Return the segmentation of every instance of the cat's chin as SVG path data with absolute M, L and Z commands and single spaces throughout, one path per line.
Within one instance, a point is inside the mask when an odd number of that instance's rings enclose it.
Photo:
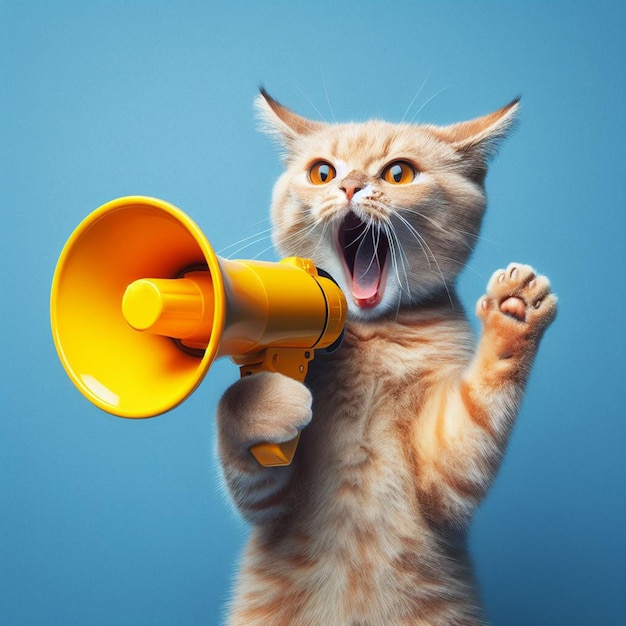
M 355 305 L 354 307 L 348 305 L 348 319 L 351 320 L 361 322 L 372 322 L 378 320 L 382 317 L 384 317 L 387 310 L 386 308 L 374 308 L 364 309 Z

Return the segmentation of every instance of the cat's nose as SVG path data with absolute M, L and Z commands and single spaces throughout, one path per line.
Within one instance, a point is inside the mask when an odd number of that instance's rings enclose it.
M 352 177 L 348 176 L 341 182 L 340 189 L 344 191 L 348 200 L 351 201 L 353 197 L 356 193 L 364 188 L 365 182 L 362 178 L 358 177 Z

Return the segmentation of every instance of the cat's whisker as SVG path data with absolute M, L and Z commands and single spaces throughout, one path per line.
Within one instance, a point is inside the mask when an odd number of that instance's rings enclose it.
M 326 118 L 320 110 L 312 101 L 300 87 L 297 83 L 294 82 L 293 84 L 300 93 L 307 101 L 309 104 L 323 120 L 324 122 L 328 123 L 328 120 Z
M 372 257 L 367 267 L 361 275 L 361 278 L 365 277 L 368 273 L 372 266 L 374 262 L 378 257 L 378 246 L 380 238 L 380 232 L 379 230 L 375 231 L 373 235 L 374 243 Z M 359 245 L 359 249 L 363 244 L 368 233 L 372 230 L 373 226 L 371 220 L 362 234 L 360 238 L 361 242 Z M 378 238 L 375 236 L 378 235 Z
M 410 297 L 410 283 L 407 271 L 407 265 L 410 270 L 410 262 L 395 232 L 393 223 L 387 214 L 389 209 L 388 206 L 374 199 L 369 199 L 368 206 L 381 210 L 381 214 L 379 217 L 379 223 L 384 228 L 390 247 L 392 262 L 401 291 L 405 291 Z M 399 274 L 399 267 L 403 271 L 406 284 L 406 289 L 403 285 L 403 282 Z
M 398 255 L 399 251 L 398 247 L 398 243 L 392 228 L 388 220 L 385 220 L 382 225 L 385 231 L 389 244 L 392 264 L 396 278 L 401 289 L 403 289 L 402 282 L 399 271 L 401 265 L 408 285 L 408 280 L 406 274 L 406 269 L 404 265 L 404 259 L 400 256 L 398 261 Z
M 293 227 L 293 231 L 289 234 L 280 236 L 280 240 L 282 247 L 288 248 L 295 247 L 299 247 L 307 242 L 307 237 L 313 233 L 317 226 L 314 222 L 313 224 L 301 223 L 297 229 Z M 291 245 L 295 243 L 301 245 Z
M 453 263 L 460 268 L 459 272 L 463 270 L 468 270 L 475 274 L 476 276 L 480 278 L 482 282 L 487 282 L 487 278 L 473 266 L 465 262 L 459 260 L 455 258 L 439 255 L 440 258 L 449 262 Z
M 429 222 L 430 223 L 446 235 L 451 235 L 450 231 L 445 228 L 434 219 L 431 217 L 419 211 L 412 209 L 402 208 L 402 212 L 413 214 Z M 484 241 L 490 243 L 495 243 L 487 238 L 478 234 L 455 227 L 455 231 L 467 237 L 472 238 L 476 241 Z M 461 240 L 460 243 L 470 249 L 473 249 L 473 246 Z
M 426 101 L 418 110 L 413 116 L 410 121 L 410 123 L 414 123 L 415 120 L 425 107 L 437 97 L 449 89 L 450 89 L 450 86 L 446 86 L 437 92 Z
M 422 247 L 423 251 L 425 246 L 430 254 L 440 276 L 449 301 L 454 310 L 454 301 L 450 292 L 447 282 L 436 257 L 426 241 L 415 228 L 415 227 L 402 216 L 398 212 L 394 212 L 394 215 L 406 226 L 410 233 L 414 235 L 415 238 Z
M 272 239 L 272 234 L 267 235 L 261 236 L 255 239 L 250 241 L 244 245 L 231 252 L 226 255 L 219 253 L 223 257 L 230 259 L 240 256 L 243 251 L 248 249 L 254 246 Z
M 400 124 L 404 123 L 409 113 L 415 102 L 422 92 L 428 81 L 430 77 L 432 70 L 429 70 L 424 80 L 413 98 L 405 111 L 400 121 Z
M 329 109 L 334 122 L 338 122 L 331 104 L 328 91 L 322 64 L 320 57 L 319 61 L 320 75 L 321 75 L 322 83 L 326 100 Z
M 264 254 L 268 251 L 273 249 L 274 248 L 274 244 L 272 242 L 271 244 L 265 247 L 259 252 L 255 254 L 251 257 L 253 260 L 257 260 Z M 233 258 L 231 257 L 238 256 L 239 251 L 237 251 L 227 258 Z M 256 242 L 259 243 L 261 242 Z
M 410 267 L 408 259 L 396 235 L 391 222 L 389 218 L 385 218 L 382 224 L 389 243 L 391 254 L 392 263 L 396 277 L 400 290 L 400 301 L 401 299 L 401 294 L 404 290 L 410 298 L 410 284 L 406 266 Z M 403 282 L 400 273 L 400 267 L 404 275 L 404 279 L 406 284 L 406 289 L 403 285 Z
M 410 305 L 412 300 L 410 290 L 410 283 L 407 269 L 410 270 L 410 265 L 405 253 L 389 218 L 385 218 L 384 228 L 388 238 L 391 254 L 392 263 L 399 288 L 397 295 L 397 301 L 395 318 L 397 321 L 403 302 L 403 293 L 407 296 Z M 404 285 L 400 273 L 400 268 L 404 276 Z
M 223 247 L 215 253 L 221 256 L 226 256 L 228 250 L 240 246 L 235 253 L 228 253 L 231 254 L 235 254 L 265 239 L 271 238 L 274 229 L 271 227 L 241 239 L 228 245 Z
M 242 239 L 221 249 L 217 254 L 230 259 L 240 256 L 243 251 L 256 245 L 272 239 L 277 228 L 280 228 L 280 222 L 275 222 L 273 226 L 260 232 Z M 285 236 L 280 240 L 284 243 L 297 242 L 311 234 L 316 225 L 309 226 L 306 231 L 299 231 L 293 234 Z M 256 254 L 252 258 L 257 259 L 269 250 L 273 248 L 273 243 Z M 244 244 L 235 250 L 225 254 L 226 251 L 238 245 L 239 244 Z M 286 226 L 290 223 L 285 221 Z
M 365 241 L 365 238 L 373 227 L 373 223 L 374 222 L 370 221 L 366 224 L 366 228 L 362 230 L 357 237 L 345 247 L 350 247 L 358 243 L 356 255 L 358 255 L 358 252 Z M 367 274 L 371 268 L 374 261 L 378 256 L 377 251 L 378 245 L 378 241 L 374 238 L 374 247 L 371 260 L 370 260 L 368 265 L 363 272 L 360 277 L 362 278 L 367 275 Z M 379 238 L 380 236 L 379 232 L 378 234 Z
M 302 249 L 302 244 L 307 242 L 318 226 L 317 221 L 310 224 L 302 223 L 302 229 L 297 230 L 289 235 L 283 236 L 281 238 L 281 246 L 284 248 Z M 319 238 L 315 249 L 320 245 L 321 242 Z
M 389 208 L 389 205 L 375 198 L 367 198 L 363 201 L 362 206 L 367 209 L 373 209 L 376 211 L 376 215 L 378 219 L 386 219 Z
M 347 243 L 346 247 L 351 247 L 357 245 L 357 251 L 364 239 L 367 234 L 372 226 L 373 222 L 370 220 L 367 224 L 365 229 L 363 229 L 351 242 Z
M 327 236 L 327 232 L 329 224 L 326 220 L 321 222 L 322 227 L 322 231 L 317 239 L 316 245 L 311 254 L 312 258 L 316 256 L 318 251 L 322 245 L 326 242 Z M 315 228 L 316 228 L 320 225 L 317 222 L 307 234 L 311 234 Z
M 421 248 L 428 264 L 429 269 L 432 269 L 431 261 L 430 260 L 433 256 L 432 249 L 431 251 L 421 234 L 417 231 L 413 225 L 409 222 L 401 215 L 398 212 L 394 211 L 393 215 L 404 225 L 417 242 Z

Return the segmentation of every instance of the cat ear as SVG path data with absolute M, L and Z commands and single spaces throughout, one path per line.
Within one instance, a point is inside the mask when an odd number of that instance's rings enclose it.
M 288 151 L 299 137 L 317 132 L 323 127 L 322 123 L 309 120 L 294 113 L 275 100 L 261 86 L 260 93 L 254 101 L 261 120 L 261 129 L 268 134 L 279 141 Z
M 519 106 L 520 96 L 493 113 L 472 120 L 438 128 L 436 134 L 449 143 L 456 149 L 467 154 L 473 154 L 480 157 L 485 161 L 494 156 L 502 142 L 515 126 Z

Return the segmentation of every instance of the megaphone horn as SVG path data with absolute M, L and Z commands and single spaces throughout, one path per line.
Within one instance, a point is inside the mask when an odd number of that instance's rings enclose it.
M 292 257 L 278 263 L 224 259 L 216 255 L 199 227 L 177 207 L 156 198 L 132 196 L 110 201 L 86 217 L 68 239 L 57 264 L 51 290 L 51 325 L 57 353 L 70 379 L 93 404 L 110 413 L 127 418 L 151 417 L 174 408 L 195 390 L 216 358 L 229 355 L 240 367 L 242 376 L 261 371 L 277 371 L 302 381 L 316 349 L 327 348 L 341 340 L 347 309 L 344 295 L 332 279 L 318 270 L 310 260 Z M 262 465 L 284 465 L 290 463 L 298 440 L 281 444 L 260 444 L 251 451 Z

